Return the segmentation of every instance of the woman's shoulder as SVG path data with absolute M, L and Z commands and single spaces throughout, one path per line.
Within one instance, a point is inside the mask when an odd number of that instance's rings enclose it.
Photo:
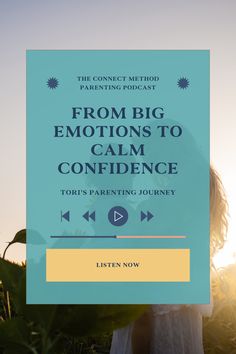
M 212 301 L 208 304 L 159 304 L 151 305 L 152 312 L 154 316 L 160 315 L 164 315 L 178 311 L 182 310 L 186 308 L 192 309 L 197 312 L 203 316 L 211 316 L 213 309 L 213 305 Z
M 185 305 L 181 305 L 175 304 L 177 305 L 167 304 L 154 304 L 156 305 L 151 305 L 151 307 L 153 315 L 163 315 L 167 314 L 171 312 L 180 310 Z

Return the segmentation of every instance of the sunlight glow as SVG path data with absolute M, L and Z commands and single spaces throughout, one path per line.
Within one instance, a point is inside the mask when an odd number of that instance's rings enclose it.
M 236 263 L 236 238 L 232 236 L 235 235 L 235 232 L 233 232 L 232 227 L 230 227 L 227 238 L 228 240 L 225 244 L 222 250 L 218 252 L 215 256 L 213 261 L 216 268 L 221 268 L 231 264 Z

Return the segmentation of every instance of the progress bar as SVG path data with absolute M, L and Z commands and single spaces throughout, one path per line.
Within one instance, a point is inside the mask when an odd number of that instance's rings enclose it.
M 116 238 L 120 238 L 121 239 L 125 238 L 134 239 L 183 239 L 187 237 L 185 236 L 172 236 L 164 235 L 166 236 L 159 235 L 153 236 L 155 235 L 145 235 L 147 236 L 140 235 L 134 236 L 136 235 L 117 235 Z
M 186 239 L 186 236 L 163 235 L 92 235 L 94 236 L 88 235 L 84 236 L 76 235 L 51 235 L 50 238 L 57 239 L 82 239 L 102 238 L 129 239 Z
M 108 236 L 102 235 L 87 236 L 73 235 L 52 235 L 49 237 L 59 239 L 72 239 L 83 238 L 81 239 L 86 238 L 84 239 L 89 238 L 117 238 L 117 236 L 115 235 L 106 235 Z

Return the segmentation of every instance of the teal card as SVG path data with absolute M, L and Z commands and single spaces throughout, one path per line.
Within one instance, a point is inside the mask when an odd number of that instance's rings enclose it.
M 178 304 L 209 303 L 210 294 L 209 227 L 209 51 L 205 50 L 28 50 L 27 55 L 27 304 Z

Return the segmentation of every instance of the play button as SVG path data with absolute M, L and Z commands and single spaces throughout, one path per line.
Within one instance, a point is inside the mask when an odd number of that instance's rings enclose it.
M 114 222 L 116 222 L 124 217 L 123 215 L 116 211 L 114 211 Z
M 110 209 L 108 215 L 108 219 L 111 224 L 115 226 L 121 226 L 125 224 L 127 222 L 128 218 L 128 213 L 126 209 L 122 207 L 118 206 L 117 206 Z

